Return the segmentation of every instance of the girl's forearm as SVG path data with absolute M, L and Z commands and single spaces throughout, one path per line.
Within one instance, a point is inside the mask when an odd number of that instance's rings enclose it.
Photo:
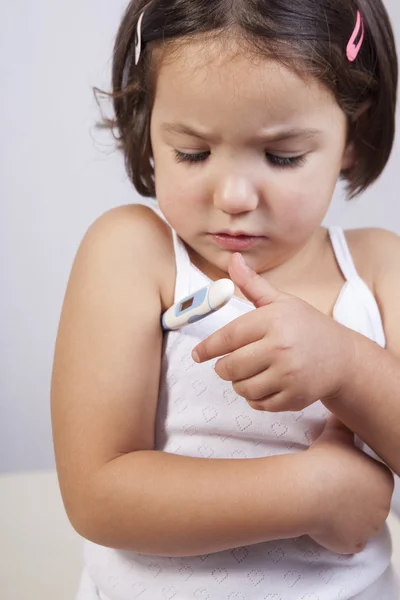
M 100 545 L 153 555 L 176 556 L 190 556 L 210 553 L 270 540 L 294 537 L 306 534 L 313 518 L 315 499 L 304 482 L 304 453 L 249 460 L 222 460 L 190 458 L 154 451 L 141 451 L 122 456 L 105 465 L 87 485 L 73 514 L 69 514 L 72 524 L 81 535 Z
M 333 413 L 348 427 L 353 431 L 396 473 L 400 476 L 400 361 L 389 352 L 360 334 L 354 333 L 354 355 L 351 367 L 348 371 L 348 376 L 342 388 L 336 397 L 323 401 L 327 408 Z

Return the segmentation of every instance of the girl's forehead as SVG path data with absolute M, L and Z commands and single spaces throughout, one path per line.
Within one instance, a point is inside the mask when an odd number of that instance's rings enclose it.
M 254 52 L 247 51 L 243 44 L 224 43 L 222 39 L 208 40 L 207 46 L 200 41 L 192 41 L 170 51 L 165 50 L 159 60 L 154 109 L 175 113 L 197 114 L 199 116 L 206 112 L 209 117 L 211 111 L 216 119 L 227 117 L 229 113 L 248 119 L 268 113 L 269 119 L 275 116 L 280 122 L 283 116 L 287 119 L 312 112 L 325 114 L 339 108 L 331 93 L 316 79 L 304 76 L 285 66 L 277 60 L 268 57 L 254 56 Z

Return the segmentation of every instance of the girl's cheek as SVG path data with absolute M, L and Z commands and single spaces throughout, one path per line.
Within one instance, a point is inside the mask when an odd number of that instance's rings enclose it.
M 200 190 L 194 188 L 188 183 L 181 182 L 171 185 L 171 181 L 165 186 L 160 185 L 158 189 L 157 199 L 161 209 L 167 217 L 180 220 L 188 218 L 190 223 L 190 217 L 204 205 L 205 201 Z
M 292 236 L 301 237 L 307 232 L 314 230 L 318 226 L 326 212 L 327 204 L 319 193 L 310 189 L 306 189 L 300 192 L 292 190 L 290 193 L 282 194 L 278 197 L 273 211 L 275 222 L 281 224 L 283 229 Z

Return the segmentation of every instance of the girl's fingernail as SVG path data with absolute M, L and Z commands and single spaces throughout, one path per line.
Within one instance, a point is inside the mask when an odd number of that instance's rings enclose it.
M 246 264 L 244 259 L 242 255 L 239 253 L 236 255 L 238 256 L 238 260 L 241 266 L 245 268 L 246 268 Z
M 247 272 L 250 272 L 250 270 L 243 257 L 239 252 L 237 255 L 238 257 L 238 261 L 240 265 L 241 268 Z
M 195 362 L 199 363 L 200 361 L 200 359 L 198 353 L 195 351 L 192 352 L 192 357 Z

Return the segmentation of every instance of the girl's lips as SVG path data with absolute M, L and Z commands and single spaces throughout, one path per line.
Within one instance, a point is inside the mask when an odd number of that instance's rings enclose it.
M 248 249 L 252 247 L 256 244 L 265 239 L 266 238 L 261 236 L 239 235 L 235 235 L 235 236 L 223 233 L 219 233 L 215 234 L 212 234 L 212 237 L 217 244 L 222 248 L 227 250 L 238 251 L 244 250 Z

